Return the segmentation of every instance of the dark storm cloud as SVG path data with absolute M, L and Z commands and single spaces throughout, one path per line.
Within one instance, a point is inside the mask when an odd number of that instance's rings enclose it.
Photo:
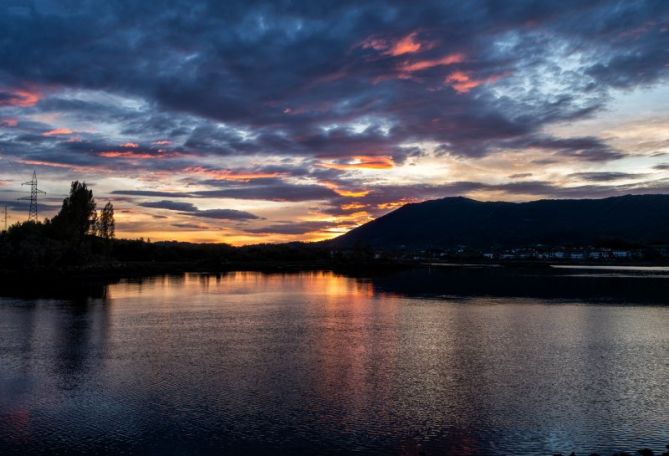
M 5 206 L 9 210 L 23 212 L 27 217 L 29 210 L 30 205 L 29 201 L 4 200 L 0 200 L 0 207 L 4 208 Z M 50 212 L 59 209 L 61 206 L 58 204 L 50 204 L 38 203 L 37 208 L 41 218 L 41 212 Z
M 409 202 L 460 196 L 475 191 L 492 191 L 506 195 L 502 199 L 514 199 L 519 196 L 537 198 L 557 199 L 566 198 L 599 198 L 632 194 L 664 193 L 669 191 L 669 179 L 656 179 L 628 184 L 587 184 L 568 187 L 564 187 L 547 181 L 527 181 L 492 184 L 482 182 L 468 181 L 453 182 L 441 185 L 420 184 L 408 185 L 386 185 L 377 187 L 367 195 L 361 198 L 340 198 L 331 200 L 329 206 L 323 208 L 323 212 L 333 215 L 341 215 L 363 210 L 375 217 L 382 215 L 397 207 L 397 204 L 388 207 L 388 203 L 397 203 L 404 204 Z M 353 202 L 358 204 L 354 207 L 346 209 L 346 204 Z
M 316 185 L 277 183 L 267 185 L 245 185 L 215 190 L 207 190 L 192 192 L 195 196 L 211 198 L 227 198 L 251 200 L 267 200 L 274 201 L 295 202 L 319 200 L 325 200 L 337 197 L 337 193 L 330 189 L 323 186 Z
M 229 209 L 209 209 L 207 210 L 199 210 L 195 212 L 195 216 L 207 218 L 216 219 L 239 220 L 243 220 L 258 219 L 261 218 L 249 212 L 244 211 Z
M 152 197 L 161 197 L 180 198 L 193 196 L 190 193 L 178 192 L 150 191 L 152 190 L 115 190 L 110 193 L 116 195 L 129 196 Z
M 613 149 L 598 138 L 592 137 L 575 137 L 566 139 L 553 137 L 544 135 L 532 135 L 523 138 L 501 143 L 506 147 L 521 149 L 529 148 L 533 148 L 546 150 L 563 157 L 567 157 L 578 158 L 584 161 L 606 161 L 625 157 L 625 154 Z
M 643 174 L 635 173 L 613 172 L 583 172 L 579 173 L 572 173 L 567 176 L 587 181 L 604 182 L 613 181 L 627 179 L 636 179 L 644 176 Z
M 172 201 L 170 200 L 162 200 L 160 201 L 139 203 L 138 205 L 142 207 L 152 208 L 165 209 L 184 212 L 194 212 L 198 210 L 192 203 Z
M 5 2 L 0 19 L 0 102 L 4 106 L 31 105 L 37 110 L 71 112 L 80 119 L 121 121 L 124 134 L 178 139 L 190 151 L 224 155 L 267 153 L 327 157 L 391 153 L 397 161 L 417 150 L 397 148 L 403 142 L 436 141 L 454 155 L 477 156 L 492 153 L 505 145 L 549 148 L 556 154 L 594 162 L 620 158 L 621 154 L 593 138 L 539 138 L 539 131 L 552 122 L 582 118 L 604 106 L 608 89 L 652 84 L 667 77 L 668 25 L 669 3 L 661 0 L 632 2 L 524 1 L 494 2 L 481 0 L 472 2 L 436 1 L 417 4 L 380 2 L 192 2 L 172 1 L 140 2 L 41 2 L 25 7 Z M 62 86 L 75 90 L 96 90 L 144 100 L 146 105 L 113 109 L 103 102 L 49 97 Z M 412 32 L 423 46 L 418 51 L 393 55 L 392 45 Z M 459 54 L 463 59 L 453 64 L 434 64 L 445 56 Z M 27 87 L 38 95 L 39 101 L 16 89 Z M 446 82 L 456 70 L 461 86 Z M 17 139 L 26 142 L 43 142 L 34 136 Z M 563 61 L 580 54 L 577 64 Z
M 532 165 L 580 161 L 592 166 L 623 158 L 625 154 L 597 136 L 558 137 L 549 133 L 552 124 L 592 117 L 609 103 L 612 90 L 645 87 L 666 81 L 669 73 L 669 3 L 663 0 L 617 1 L 460 1 L 428 0 L 420 3 L 380 1 L 204 1 L 160 0 L 145 2 L 88 0 L 84 2 L 7 0 L 0 7 L 0 154 L 18 167 L 44 166 L 56 175 L 72 174 L 134 177 L 155 172 L 154 179 L 182 178 L 170 188 L 194 188 L 182 191 L 146 190 L 148 184 L 111 193 L 140 206 L 208 220 L 253 220 L 259 216 L 234 209 L 199 209 L 195 202 L 209 199 L 267 200 L 277 202 L 313 202 L 313 210 L 340 216 L 365 211 L 376 217 L 403 202 L 482 192 L 515 197 L 567 198 L 667 191 L 666 180 L 644 181 L 644 174 L 613 172 L 575 172 L 567 176 L 576 187 L 537 180 L 529 173 L 515 173 L 506 184 L 461 180 L 441 185 L 428 183 L 385 185 L 361 180 L 345 166 L 352 157 L 382 156 L 399 166 L 433 152 L 468 159 L 511 150 L 533 150 Z M 290 235 L 330 228 L 332 223 L 269 221 L 265 228 L 247 227 L 249 233 Z M 263 162 L 269 155 L 287 158 L 283 161 Z M 613 185 L 623 179 L 637 180 L 635 184 Z M 177 228 L 195 228 L 201 225 L 182 223 Z M 408 46 L 398 45 L 409 36 Z
M 168 200 L 162 200 L 160 201 L 137 203 L 142 207 L 164 209 L 179 212 L 186 215 L 191 215 L 199 217 L 214 219 L 239 220 L 245 220 L 258 219 L 259 217 L 251 213 L 244 211 L 229 209 L 213 209 L 199 210 L 194 204 L 186 202 L 180 202 Z

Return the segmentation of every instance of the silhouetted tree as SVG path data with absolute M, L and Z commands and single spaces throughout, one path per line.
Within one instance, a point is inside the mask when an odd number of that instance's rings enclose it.
M 107 202 L 107 203 L 102 210 L 99 218 L 97 222 L 98 235 L 103 238 L 109 240 L 113 239 L 115 235 L 115 231 L 114 208 L 112 202 Z
M 87 184 L 82 182 L 75 181 L 71 183 L 70 195 L 64 199 L 61 210 L 52 220 L 52 226 L 55 232 L 58 237 L 75 241 L 82 241 L 85 235 L 95 231 L 96 206 L 92 191 L 88 189 Z

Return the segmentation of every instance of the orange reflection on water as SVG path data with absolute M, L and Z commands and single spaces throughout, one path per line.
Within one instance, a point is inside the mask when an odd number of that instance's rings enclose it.
M 169 275 L 127 280 L 109 286 L 108 297 L 118 299 L 137 297 L 141 295 L 148 297 L 162 296 L 169 297 L 188 296 L 204 290 L 212 293 L 223 292 L 227 294 L 250 293 L 258 293 L 276 291 L 298 293 L 309 295 L 327 295 L 326 303 L 340 302 L 340 298 L 346 297 L 348 305 L 355 306 L 373 297 L 375 292 L 371 283 L 346 277 L 329 271 L 322 271 L 298 273 L 266 273 L 246 271 L 237 271 L 228 273 L 210 274 L 189 273 L 174 275 Z

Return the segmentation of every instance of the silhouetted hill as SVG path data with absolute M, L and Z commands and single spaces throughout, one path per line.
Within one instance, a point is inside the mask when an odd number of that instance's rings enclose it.
M 522 203 L 496 202 L 483 202 L 461 197 L 441 199 L 406 205 L 396 210 L 330 241 L 334 247 L 347 248 L 362 246 L 391 249 L 403 246 L 410 248 L 445 248 L 460 245 L 483 248 L 498 246 L 510 247 L 538 244 L 559 245 L 574 244 L 578 245 L 593 244 L 605 241 L 618 241 L 647 243 L 654 242 L 669 243 L 669 195 L 630 195 L 603 199 L 561 200 L 544 200 Z

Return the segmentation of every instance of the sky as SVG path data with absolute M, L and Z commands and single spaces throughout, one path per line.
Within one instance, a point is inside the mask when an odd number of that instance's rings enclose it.
M 550 198 L 596 198 L 626 194 L 669 193 L 669 1 L 585 1 L 447 1 L 251 1 L 3 0 L 0 4 L 0 204 L 8 206 L 9 224 L 27 219 L 26 183 L 35 171 L 45 196 L 40 199 L 40 217 L 55 216 L 72 180 L 86 181 L 92 188 L 100 208 L 109 200 L 115 205 L 118 237 L 235 244 L 318 240 L 334 237 L 407 203 L 451 196 L 464 196 L 480 200 L 523 201 Z

